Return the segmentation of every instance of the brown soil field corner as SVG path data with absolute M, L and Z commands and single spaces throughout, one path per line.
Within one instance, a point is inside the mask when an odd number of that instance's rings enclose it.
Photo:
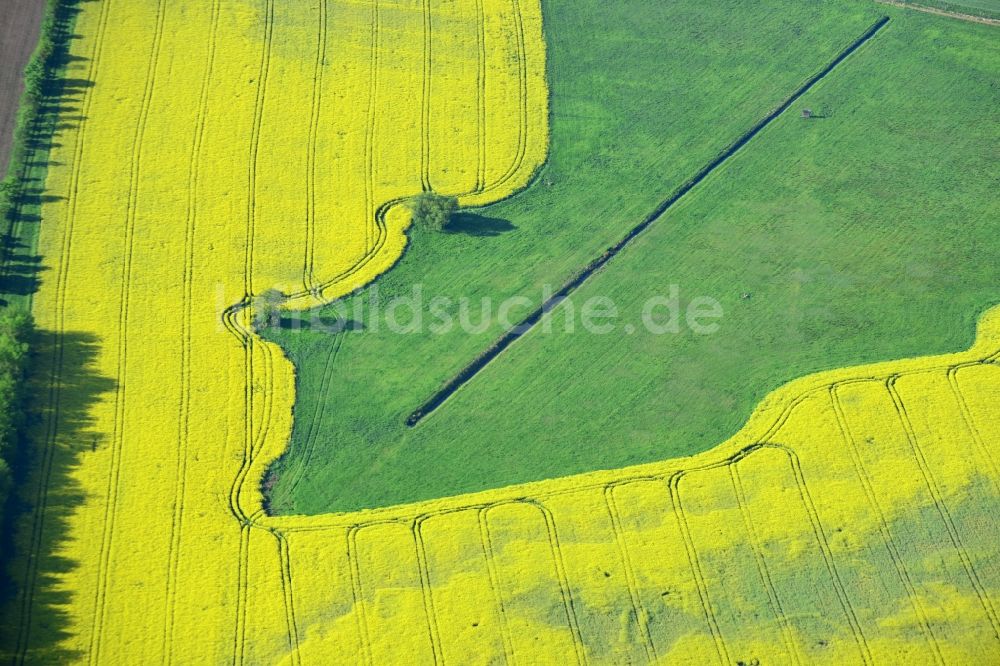
M 0 179 L 6 173 L 11 151 L 15 118 L 23 89 L 23 71 L 38 41 L 40 26 L 45 7 L 45 0 L 0 0 Z

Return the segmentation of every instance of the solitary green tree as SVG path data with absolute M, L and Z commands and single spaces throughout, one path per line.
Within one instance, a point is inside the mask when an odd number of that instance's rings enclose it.
M 266 328 L 277 324 L 280 314 L 280 304 L 285 299 L 285 295 L 280 291 L 276 289 L 269 289 L 252 299 L 252 322 L 255 330 L 260 331 Z
M 433 192 L 424 192 L 410 200 L 410 207 L 413 217 L 413 223 L 417 228 L 432 231 L 442 231 L 447 224 L 458 207 L 457 197 L 441 195 Z

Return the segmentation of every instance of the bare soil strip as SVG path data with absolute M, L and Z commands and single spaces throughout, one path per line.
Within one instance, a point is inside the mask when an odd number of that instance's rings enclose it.
M 1000 20 L 973 15 L 954 12 L 936 8 L 891 0 L 877 0 L 879 3 L 927 13 L 956 19 L 966 21 L 996 26 L 1000 24 Z
M 40 27 L 45 8 L 45 0 L 1 0 L 0 5 L 0 179 L 6 172 L 11 153 L 14 125 L 23 88 L 23 71 L 39 39 Z
M 502 352 L 536 325 L 541 319 L 626 247 L 640 234 L 665 214 L 668 210 L 709 175 L 724 164 L 745 145 L 789 108 L 793 103 L 829 74 L 849 56 L 875 36 L 890 21 L 889 17 L 882 17 L 861 36 L 841 52 L 825 67 L 810 78 L 777 107 L 726 148 L 696 174 L 677 189 L 640 223 L 631 230 L 626 236 L 595 259 L 563 286 L 550 298 L 463 369 L 410 415 L 405 422 L 408 426 L 413 427 L 435 410 L 460 388 L 466 384 Z

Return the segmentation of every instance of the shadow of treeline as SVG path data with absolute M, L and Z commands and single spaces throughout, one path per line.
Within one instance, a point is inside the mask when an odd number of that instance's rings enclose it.
M 1 517 L 0 549 L 0 656 L 12 662 L 65 663 L 81 657 L 64 647 L 69 625 L 67 610 L 73 602 L 64 579 L 80 566 L 65 556 L 69 540 L 67 518 L 87 497 L 71 475 L 84 453 L 100 445 L 100 435 L 92 430 L 91 408 L 101 395 L 115 389 L 115 381 L 98 373 L 94 365 L 100 342 L 89 334 L 38 329 L 32 334 L 28 383 L 28 425 L 10 462 L 15 487 Z M 22 102 L 6 188 L 0 200 L 0 252 L 0 307 L 30 308 L 32 295 L 37 291 L 44 258 L 35 250 L 43 204 L 63 199 L 46 188 L 51 150 L 62 145 L 58 137 L 79 127 L 82 96 L 94 83 L 80 78 L 74 70 L 89 59 L 70 53 L 76 19 L 84 4 L 100 0 L 57 0 L 42 26 L 51 42 L 36 96 Z
M 11 187 L 7 193 L 9 206 L 0 206 L 5 218 L 1 220 L 0 259 L 0 306 L 15 301 L 28 301 L 38 284 L 41 265 L 38 257 L 33 255 L 34 240 L 37 236 L 43 204 L 63 200 L 61 196 L 46 191 L 45 185 L 49 167 L 54 165 L 48 159 L 51 149 L 63 145 L 56 140 L 63 132 L 75 131 L 84 118 L 80 113 L 83 93 L 94 85 L 92 81 L 79 77 L 75 64 L 87 62 L 87 58 L 69 53 L 72 41 L 80 36 L 73 34 L 73 27 L 83 4 L 99 0 L 59 0 L 52 15 L 50 32 L 52 48 L 40 86 L 38 99 L 33 105 L 26 101 L 21 113 L 34 108 L 33 118 L 20 118 L 11 164 Z
M 0 624 L 0 654 L 12 662 L 64 663 L 81 657 L 63 646 L 69 636 L 67 610 L 73 601 L 63 579 L 80 565 L 64 555 L 70 543 L 67 521 L 76 508 L 89 499 L 71 474 L 80 465 L 82 456 L 105 445 L 105 435 L 93 430 L 92 406 L 104 395 L 116 390 L 116 381 L 95 370 L 100 343 L 92 334 L 38 330 L 33 334 L 28 398 L 33 405 L 27 436 L 12 464 L 16 487 L 5 516 L 8 525 L 0 542 L 6 566 L 0 587 L 3 615 Z
M 15 239 L 7 243 L 4 249 L 6 253 L 5 258 L 4 270 L 0 277 L 0 306 L 12 305 L 11 297 L 28 297 L 35 293 L 39 285 L 40 280 L 39 275 L 44 269 L 41 262 L 41 256 L 32 253 L 27 244 Z
M 281 316 L 277 321 L 277 328 L 289 331 L 313 331 L 323 333 L 336 334 L 347 331 L 361 331 L 365 330 L 363 322 L 331 315 L 321 315 L 309 313 Z
M 458 234 L 464 234 L 476 237 L 493 237 L 515 230 L 516 226 L 507 220 L 465 212 L 459 212 L 452 217 L 443 229 L 445 233 Z

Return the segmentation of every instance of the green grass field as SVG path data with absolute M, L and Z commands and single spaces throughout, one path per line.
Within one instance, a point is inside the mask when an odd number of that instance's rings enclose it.
M 545 4 L 552 106 L 552 143 L 549 161 L 536 183 L 518 197 L 477 212 L 465 232 L 416 236 L 401 263 L 376 284 L 382 303 L 422 283 L 424 303 L 436 296 L 503 299 L 521 293 L 538 305 L 544 283 L 557 287 L 643 219 L 663 199 L 866 30 L 883 12 L 894 18 L 888 26 L 691 193 L 573 295 L 578 306 L 591 296 L 609 296 L 619 307 L 617 330 L 605 335 L 561 332 L 559 310 L 551 334 L 537 328 L 517 342 L 415 429 L 403 425 L 406 417 L 501 334 L 498 324 L 477 335 L 396 334 L 381 328 L 332 334 L 313 330 L 271 330 L 298 367 L 295 429 L 288 453 L 276 466 L 270 506 L 274 512 L 316 513 L 385 505 L 678 456 L 710 448 L 735 432 L 765 393 L 796 377 L 826 368 L 965 348 L 972 339 L 974 319 L 997 298 L 999 242 L 995 166 L 998 160 L 995 80 L 1000 61 L 996 29 L 867 3 L 703 3 L 587 2 Z M 683 302 L 702 295 L 719 300 L 725 313 L 714 335 L 625 333 L 623 324 L 639 324 L 645 299 L 666 293 L 676 283 Z M 372 297 L 370 288 L 345 304 L 348 310 Z M 820 116 L 805 121 L 798 112 L 806 106 Z

